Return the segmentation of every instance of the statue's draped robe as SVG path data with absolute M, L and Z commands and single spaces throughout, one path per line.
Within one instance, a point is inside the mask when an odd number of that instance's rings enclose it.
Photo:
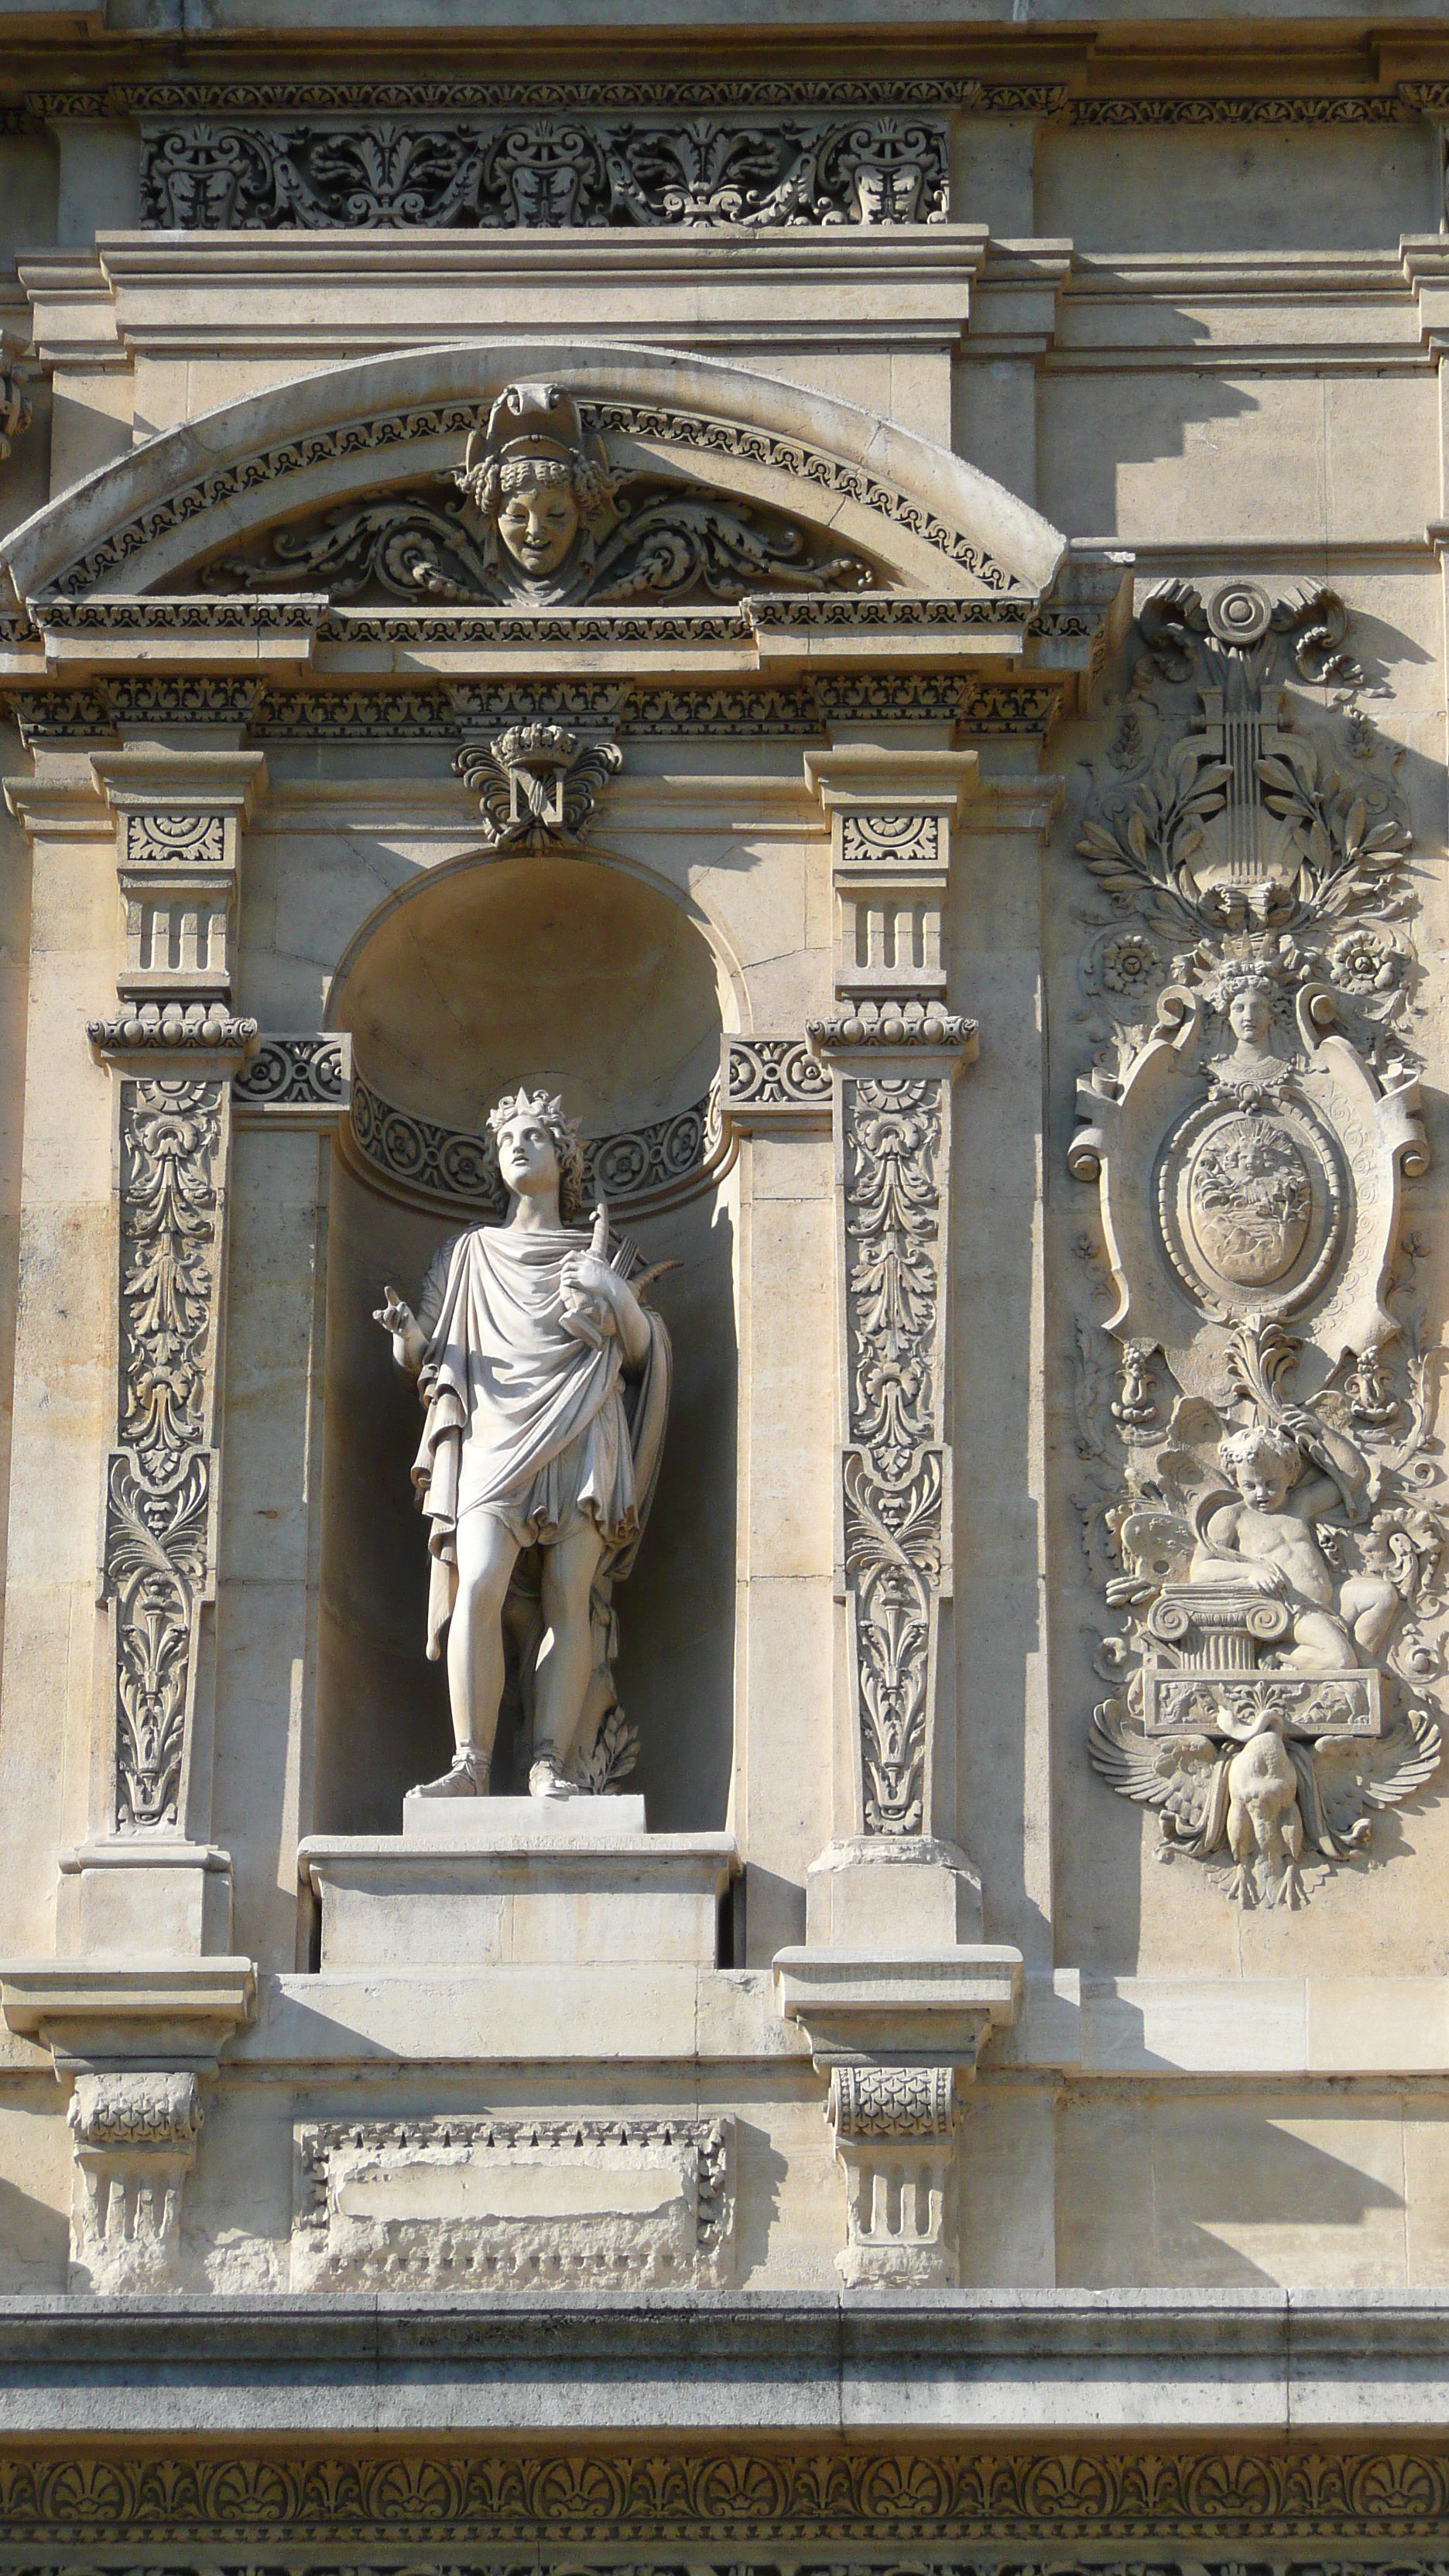
M 477 1227 L 445 1244 L 428 1271 L 417 1318 L 429 1341 L 418 1384 L 428 1411 L 412 1475 L 420 1508 L 430 1523 L 429 1657 L 436 1660 L 456 1596 L 456 1529 L 460 1517 L 485 1508 L 503 1522 L 520 1547 L 551 1543 L 583 1514 L 594 1520 L 606 1547 L 600 1571 L 617 1580 L 629 1570 L 653 1495 L 667 1414 L 671 1367 L 669 1339 L 660 1317 L 646 1309 L 651 1344 L 641 1369 L 625 1380 L 620 1342 L 611 1333 L 597 1350 L 564 1329 L 561 1269 L 566 1256 L 587 1248 L 587 1238 L 572 1231 Z

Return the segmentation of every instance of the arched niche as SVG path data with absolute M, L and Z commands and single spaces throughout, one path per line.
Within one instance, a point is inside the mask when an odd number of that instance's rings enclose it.
M 620 865 L 549 855 L 465 859 L 437 871 L 364 924 L 335 973 L 328 1020 L 352 1033 L 357 1076 L 408 1117 L 479 1135 L 492 1102 L 521 1083 L 560 1092 L 588 1138 L 647 1127 L 696 1103 L 717 1070 L 722 1029 L 735 1025 L 730 979 L 709 938 L 676 898 Z M 393 1368 L 387 1339 L 371 1319 L 386 1280 L 415 1300 L 431 1255 L 479 1212 L 371 1167 L 354 1148 L 335 1157 L 329 1235 L 316 1823 L 323 1832 L 396 1832 L 407 1787 L 445 1767 L 452 1748 L 443 1667 L 424 1660 L 426 1546 L 408 1475 L 422 1422 L 414 1390 Z M 641 1764 L 626 1786 L 645 1791 L 651 1827 L 666 1830 L 723 1824 L 731 1769 L 736 1365 L 731 1178 L 686 1183 L 667 1206 L 625 1202 L 613 1211 L 648 1263 L 678 1263 L 648 1291 L 669 1325 L 677 1364 L 660 1489 L 636 1568 L 617 1596 L 622 1646 L 615 1668 L 624 1710 L 641 1735 Z

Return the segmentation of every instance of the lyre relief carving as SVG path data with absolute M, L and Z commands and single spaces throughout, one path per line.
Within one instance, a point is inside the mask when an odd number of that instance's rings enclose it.
M 1093 784 L 1077 847 L 1105 897 L 1079 970 L 1098 1058 L 1079 1088 L 1072 1172 L 1097 1186 L 1109 1313 L 1079 1331 L 1078 1447 L 1090 1470 L 1079 1508 L 1092 1569 L 1124 1627 L 1102 1645 L 1098 1668 L 1120 1683 L 1091 1724 L 1091 1760 L 1117 1791 L 1159 1812 L 1161 1858 L 1183 1853 L 1216 1864 L 1239 1901 L 1298 1904 L 1324 1869 L 1368 1848 L 1374 1813 L 1422 1789 L 1440 1760 L 1439 1728 L 1422 1686 L 1440 1667 L 1442 1522 L 1428 1383 L 1416 1319 L 1402 1308 L 1401 1186 L 1428 1168 L 1415 1066 L 1406 1031 L 1415 972 L 1404 870 L 1411 846 L 1391 757 L 1352 700 L 1361 676 L 1345 651 L 1347 613 L 1330 593 L 1274 604 L 1254 583 L 1228 582 L 1208 601 L 1174 584 L 1143 612 L 1144 655 Z M 1339 711 L 1309 723 L 1282 686 L 1289 674 L 1340 688 Z

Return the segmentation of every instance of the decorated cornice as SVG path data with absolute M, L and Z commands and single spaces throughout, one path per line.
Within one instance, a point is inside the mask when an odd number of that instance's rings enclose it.
M 201 677 L 105 680 L 86 690 L 14 688 L 6 699 L 27 748 L 55 742 L 110 742 L 121 724 L 148 720 L 243 725 L 252 741 L 431 742 L 455 746 L 479 729 L 535 721 L 588 726 L 606 723 L 621 737 L 824 738 L 832 725 L 868 721 L 946 723 L 971 734 L 1041 739 L 1061 713 L 1069 677 L 1055 674 L 999 681 L 930 672 L 813 674 L 790 685 L 676 687 L 594 682 L 481 682 L 412 687 L 272 689 L 257 681 Z
M 848 74 L 828 80 L 769 77 L 581 80 L 536 77 L 393 79 L 161 80 L 28 90 L 21 102 L 0 111 L 15 121 L 13 130 L 74 118 L 134 120 L 192 115 L 371 114 L 461 115 L 518 112 L 707 111 L 783 112 L 933 109 L 955 114 L 1050 115 L 1064 107 L 1069 91 L 1060 80 L 997 82 L 966 77 L 928 75 L 885 77 Z
M 396 79 L 160 80 L 32 89 L 0 108 L 0 132 L 23 132 L 70 119 L 137 121 L 203 116 L 266 117 L 301 114 L 358 119 L 383 115 L 449 117 L 509 114 L 741 112 L 751 114 L 935 109 L 945 115 L 1064 117 L 1072 126 L 1386 124 L 1418 115 L 1449 115 L 1449 81 L 1401 80 L 1393 91 L 1301 95 L 1286 90 L 1260 94 L 1149 94 L 1083 97 L 1062 80 L 1004 82 L 951 76 L 884 78 L 847 75 L 825 80 L 744 77 L 733 79 Z
M 1388 95 L 1307 97 L 1284 94 L 1264 96 L 1196 96 L 1178 91 L 1173 94 L 1071 99 L 1065 119 L 1073 127 L 1286 125 L 1301 126 L 1388 124 L 1405 122 L 1412 109 L 1403 92 Z

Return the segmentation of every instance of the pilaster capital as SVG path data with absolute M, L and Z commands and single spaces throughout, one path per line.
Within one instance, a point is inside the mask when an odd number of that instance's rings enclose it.
M 829 813 L 897 813 L 906 810 L 956 819 L 979 777 L 979 760 L 976 751 L 933 747 L 912 748 L 844 743 L 824 753 L 805 752 L 804 771 L 807 785 Z
M 255 2008 L 256 1966 L 248 1956 L 181 1958 L 139 1956 L 125 1960 L 85 1958 L 0 1962 L 0 2007 L 9 2030 L 49 2050 L 58 2075 L 166 2068 L 179 2072 L 215 2073 L 221 2051 L 232 2034 L 251 2020 Z
M 88 757 L 107 804 L 118 815 L 162 813 L 233 817 L 244 824 L 266 782 L 266 761 L 263 752 L 218 748 L 202 740 L 191 746 L 179 739 L 172 743 L 128 746 L 120 750 L 98 750 Z

